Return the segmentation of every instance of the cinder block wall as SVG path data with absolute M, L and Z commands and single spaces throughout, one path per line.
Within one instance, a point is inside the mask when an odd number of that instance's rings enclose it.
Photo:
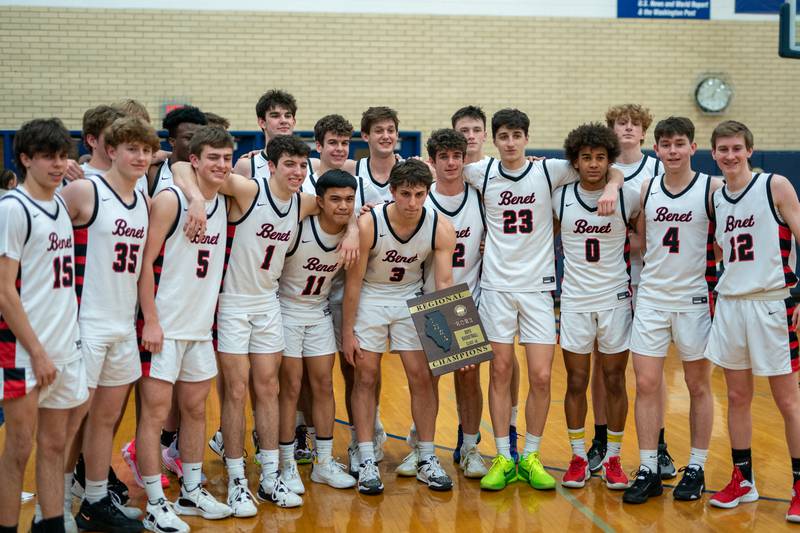
M 233 129 L 257 129 L 253 104 L 267 88 L 282 87 L 293 93 L 299 102 L 298 129 L 311 129 L 317 118 L 329 112 L 340 112 L 358 126 L 361 112 L 369 105 L 390 105 L 399 111 L 402 129 L 420 130 L 425 134 L 448 123 L 449 115 L 462 104 L 477 103 L 490 113 L 502 107 L 515 106 L 529 113 L 533 125 L 531 146 L 559 148 L 567 131 L 581 122 L 601 119 L 608 105 L 632 100 L 649 106 L 658 117 L 680 113 L 696 121 L 699 147 L 707 147 L 711 129 L 722 118 L 700 114 L 693 101 L 694 85 L 702 73 L 724 73 L 735 88 L 734 102 L 723 118 L 735 118 L 751 125 L 761 149 L 798 149 L 796 138 L 800 117 L 800 62 L 777 58 L 777 22 L 689 21 L 643 21 L 594 19 L 314 14 L 254 12 L 206 12 L 2 7 L 0 11 L 0 128 L 15 128 L 34 116 L 57 115 L 71 128 L 79 128 L 83 111 L 89 106 L 133 96 L 143 102 L 159 122 L 165 101 L 185 101 L 230 118 Z

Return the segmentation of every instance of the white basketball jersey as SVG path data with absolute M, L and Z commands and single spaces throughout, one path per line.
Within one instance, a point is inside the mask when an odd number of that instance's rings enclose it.
M 270 172 L 268 164 L 268 160 L 264 148 L 251 158 L 251 173 L 250 177 L 258 180 L 270 178 Z
M 285 205 L 271 194 L 267 179 L 257 180 L 259 189 L 249 211 L 239 220 L 228 225 L 229 250 L 226 271 L 220 298 L 220 307 L 249 312 L 264 312 L 276 303 L 278 281 L 283 270 L 285 256 L 292 242 L 298 227 L 300 212 L 299 205 L 300 195 L 295 193 Z
M 717 280 L 713 252 L 713 228 L 709 214 L 708 201 L 711 180 L 709 176 L 698 172 L 682 192 L 675 194 L 670 193 L 664 185 L 664 174 L 653 178 L 650 183 L 644 199 L 644 215 L 646 219 L 646 251 L 644 257 L 644 264 L 637 295 L 637 304 L 668 311 L 692 311 L 709 305 L 710 284 Z
M 153 183 L 150 189 L 150 197 L 153 198 L 160 192 L 165 189 L 173 186 L 174 182 L 169 160 L 167 159 L 161 163 L 157 172 Z
M 479 300 L 480 290 L 480 276 L 482 257 L 480 246 L 485 234 L 485 222 L 482 202 L 478 191 L 465 183 L 463 193 L 456 196 L 445 196 L 437 192 L 435 181 L 431 187 L 425 206 L 434 209 L 451 222 L 455 230 L 456 242 L 452 263 L 453 284 L 466 283 L 472 293 L 475 300 Z M 424 293 L 430 293 L 436 291 L 432 255 L 426 265 L 425 270 Z
M 182 231 L 187 215 L 188 201 L 179 188 L 170 187 L 167 194 L 177 194 L 179 204 L 177 217 L 165 241 L 162 252 L 154 264 L 156 276 L 156 304 L 160 324 L 166 339 L 198 341 L 211 339 L 211 330 L 224 266 L 226 242 L 226 199 L 219 194 L 215 199 L 206 202 L 207 225 L 205 235 L 201 238 L 195 237 L 190 240 Z
M 102 170 L 91 165 L 90 165 L 88 161 L 81 164 L 80 167 L 84 173 L 84 177 L 95 176 L 105 176 L 107 170 Z
M 568 162 L 563 160 L 548 160 L 525 163 L 521 170 L 512 172 L 503 169 L 502 164 L 490 168 L 487 175 L 481 162 L 465 166 L 465 175 L 468 182 L 482 191 L 487 227 L 481 286 L 488 289 L 509 292 L 537 292 L 554 290 L 556 286 L 551 192 L 560 186 L 577 180 L 577 174 Z
M 781 218 L 775 207 L 770 187 L 773 174 L 754 174 L 746 189 L 733 196 L 727 189 L 727 185 L 715 192 L 713 199 L 716 225 L 715 236 L 723 251 L 724 270 L 716 288 L 719 295 L 732 296 L 750 295 L 794 287 L 797 282 L 795 271 L 794 237 L 789 227 Z
M 284 322 L 299 322 L 305 325 L 316 324 L 329 314 L 328 299 L 333 278 L 340 271 L 339 254 L 336 249 L 343 235 L 331 235 L 324 232 L 321 228 L 317 217 L 308 217 L 300 223 L 293 246 L 287 253 L 279 287 L 280 301 Z
M 362 179 L 365 182 L 371 184 L 374 189 L 378 194 L 379 198 L 384 202 L 391 202 L 394 200 L 390 190 L 390 187 L 388 181 L 383 184 L 375 180 L 372 174 L 369 163 L 370 157 L 359 159 L 356 163 L 355 172 L 355 176 Z M 401 161 L 398 157 L 397 162 Z
M 65 204 L 57 194 L 52 202 L 40 202 L 30 197 L 23 185 L 5 194 L 0 201 L 0 255 L 19 261 L 16 285 L 24 311 L 34 332 L 54 364 L 62 364 L 81 358 L 77 317 L 77 304 L 74 288 L 76 278 L 74 256 L 74 242 L 71 221 Z M 5 373 L 6 384 L 16 381 L 24 386 L 25 370 L 32 367 L 29 353 L 17 339 L 2 316 L 0 316 L 0 371 Z
M 123 339 L 135 332 L 136 307 L 138 299 L 137 284 L 141 269 L 141 261 L 148 228 L 148 207 L 145 197 L 141 192 L 134 190 L 134 200 L 127 205 L 101 176 L 89 176 L 95 191 L 95 210 L 90 220 L 84 225 L 75 227 L 76 289 L 79 305 L 79 321 L 82 339 L 109 341 Z
M 561 309 L 566 311 L 585 312 L 606 310 L 630 304 L 628 220 L 630 215 L 626 201 L 635 195 L 620 195 L 616 212 L 611 216 L 600 216 L 597 212 L 597 201 L 602 194 L 602 190 L 594 192 L 583 191 L 577 182 L 558 189 L 554 195 L 554 211 L 561 223 L 561 238 L 564 256 L 564 271 L 561 289 Z
M 435 247 L 435 237 L 438 215 L 434 209 L 423 207 L 423 213 L 417 226 L 411 236 L 404 240 L 398 237 L 389 223 L 387 209 L 390 204 L 384 204 L 379 207 L 373 208 L 368 216 L 372 216 L 375 234 L 362 287 L 361 302 L 387 306 L 406 306 L 406 301 L 422 293 L 423 264 Z

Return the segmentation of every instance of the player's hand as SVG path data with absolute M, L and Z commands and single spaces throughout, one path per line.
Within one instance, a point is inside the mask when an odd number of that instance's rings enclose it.
M 68 181 L 74 181 L 80 179 L 84 179 L 85 175 L 83 170 L 78 162 L 71 159 L 69 159 L 67 163 L 67 167 L 66 172 L 64 178 Z
M 615 187 L 606 187 L 597 204 L 597 211 L 600 216 L 607 216 L 611 215 L 615 212 L 619 196 L 619 189 Z
M 800 306 L 796 306 L 792 316 L 792 329 L 796 331 L 798 323 L 798 321 L 800 318 Z
M 372 203 L 366 203 L 361 207 L 360 211 L 357 216 L 360 216 L 366 213 L 367 213 L 377 205 L 378 204 Z
M 252 151 L 242 154 L 239 159 L 250 159 L 256 155 L 261 151 L 259 150 L 252 150 Z
M 345 270 L 358 261 L 360 250 L 360 244 L 358 232 L 355 231 L 350 234 L 345 235 L 338 245 L 337 250 L 339 254 L 339 260 Z
M 459 372 L 464 373 L 465 373 L 478 370 L 478 365 L 474 364 L 469 364 L 459 369 Z
M 171 153 L 163 150 L 159 150 L 152 154 L 151 161 L 151 165 L 155 165 L 161 163 L 170 157 Z
M 343 345 L 345 360 L 352 366 L 356 366 L 356 359 L 361 359 L 363 355 L 360 348 L 360 344 L 354 334 L 343 335 Z
M 159 323 L 157 322 L 145 322 L 142 333 L 142 347 L 151 354 L 160 353 L 163 345 L 163 331 Z
M 187 219 L 183 229 L 187 238 L 192 239 L 196 237 L 201 238 L 204 236 L 206 228 L 207 218 L 204 201 L 200 199 L 190 199 L 187 214 Z
M 38 386 L 42 388 L 49 386 L 53 383 L 57 375 L 57 370 L 51 359 L 44 353 L 39 354 L 41 355 L 31 357 L 34 375 Z
M 547 160 L 545 156 L 527 156 L 526 159 L 527 161 L 532 162 Z

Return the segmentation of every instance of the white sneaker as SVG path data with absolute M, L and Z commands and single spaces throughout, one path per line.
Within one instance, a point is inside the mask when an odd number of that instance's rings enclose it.
M 198 487 L 194 490 L 187 493 L 183 487 L 181 487 L 180 495 L 174 506 L 174 508 L 177 514 L 191 516 L 200 516 L 205 519 L 213 520 L 225 518 L 232 515 L 233 511 L 229 506 L 218 501 L 207 491 L 203 487 Z
M 260 479 L 259 488 L 257 492 L 257 498 L 262 501 L 270 502 L 280 507 L 287 508 L 297 507 L 302 505 L 303 501 L 302 497 L 291 491 L 283 482 L 277 472 L 267 475 L 262 472 Z
M 435 455 L 424 461 L 421 461 L 418 465 L 416 477 L 419 481 L 426 483 L 431 490 L 438 491 L 447 491 L 451 490 L 453 485 L 452 480 L 444 470 L 441 465 L 437 457 Z
M 125 516 L 130 519 L 137 520 L 141 517 L 142 512 L 139 508 L 125 505 L 121 502 L 119 495 L 112 491 L 108 491 L 108 494 L 114 506 Z
M 378 467 L 372 459 L 368 459 L 359 465 L 358 490 L 360 493 L 373 495 L 383 493 L 384 487 L 380 477 L 380 473 Z
M 382 424 L 378 421 L 375 428 L 373 439 L 373 446 L 376 463 L 377 463 L 383 460 L 385 454 L 384 453 L 383 447 L 387 440 L 387 435 L 384 428 Z
M 171 472 L 179 478 L 183 477 L 182 461 L 181 460 L 179 451 L 177 448 L 177 438 L 168 446 L 161 445 L 161 454 L 163 466 L 170 472 Z
M 209 447 L 215 454 L 223 458 L 224 450 L 224 443 L 222 433 L 218 429 L 208 443 Z
M 360 456 L 358 448 L 355 443 L 351 443 L 348 448 L 349 468 L 349 474 L 356 479 L 358 479 L 358 475 L 360 460 Z
M 419 461 L 419 452 L 416 445 L 412 450 L 395 469 L 395 472 L 400 476 L 409 477 L 413 477 L 417 475 L 417 465 Z
M 305 493 L 305 489 L 297 467 L 297 463 L 293 458 L 282 465 L 280 471 L 280 477 L 283 482 L 290 490 L 296 494 L 301 495 Z
M 154 504 L 148 502 L 146 508 L 146 515 L 143 524 L 145 529 L 151 531 L 158 533 L 189 533 L 190 527 L 177 516 L 174 511 L 171 503 L 162 498 Z
M 257 513 L 257 506 L 253 495 L 247 485 L 246 479 L 239 478 L 233 481 L 228 488 L 227 504 L 232 509 L 234 517 L 242 518 L 255 516 Z
M 465 477 L 473 479 L 481 478 L 489 472 L 483 458 L 476 447 L 473 447 L 466 451 L 462 446 L 461 453 L 461 458 L 459 464 L 460 468 L 463 470 Z
M 356 479 L 347 473 L 343 465 L 335 461 L 333 457 L 329 457 L 321 461 L 315 462 L 312 467 L 311 480 L 316 483 L 322 483 L 338 489 L 351 488 L 356 485 Z

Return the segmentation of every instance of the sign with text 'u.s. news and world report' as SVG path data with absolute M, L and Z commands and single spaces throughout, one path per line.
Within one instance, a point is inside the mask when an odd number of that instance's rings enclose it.
M 710 19 L 710 0 L 618 0 L 618 18 L 661 19 L 689 19 L 706 20 Z

